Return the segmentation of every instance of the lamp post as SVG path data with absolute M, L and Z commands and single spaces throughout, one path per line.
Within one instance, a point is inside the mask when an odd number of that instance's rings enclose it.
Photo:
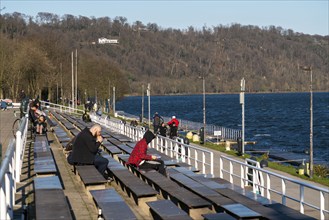
M 312 67 L 310 66 L 300 66 L 299 68 L 305 71 L 306 72 L 310 72 L 310 144 L 309 161 L 309 173 L 311 180 L 313 177 L 313 93 L 312 84 L 313 79 L 312 72 Z
M 141 114 L 141 118 L 140 122 L 143 123 L 144 113 L 144 85 L 142 85 L 142 105 Z
M 243 77 L 241 80 L 240 87 L 241 85 L 240 102 L 242 109 L 242 134 L 241 141 L 242 147 L 241 152 L 242 150 L 241 154 L 244 155 L 244 149 L 245 145 L 244 147 L 245 140 L 244 142 L 245 138 L 245 105 L 244 107 L 245 101 L 244 95 L 245 89 L 245 80 Z
M 204 125 L 203 140 L 205 144 L 206 139 L 205 141 L 206 133 L 206 104 L 205 89 L 205 78 L 204 73 L 202 78 L 203 82 L 203 127 Z
M 150 83 L 148 83 L 147 89 L 148 103 L 148 125 L 150 130 L 151 123 L 151 119 L 150 106 L 150 91 L 151 87 L 150 89 Z

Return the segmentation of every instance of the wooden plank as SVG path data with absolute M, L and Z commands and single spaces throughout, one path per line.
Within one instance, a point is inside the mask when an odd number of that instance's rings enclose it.
M 129 207 L 120 196 L 114 189 L 108 188 L 110 189 L 98 190 L 91 190 L 90 192 L 96 204 L 102 211 L 102 217 L 103 215 L 104 219 L 119 220 L 127 219 L 128 220 L 133 220 L 137 219 L 135 215 Z
M 81 179 L 85 186 L 92 185 L 103 185 L 108 182 L 107 181 L 99 172 L 95 167 L 94 165 L 86 165 L 82 166 L 76 166 L 76 170 Z
M 69 220 L 73 219 L 71 214 L 70 209 L 65 196 L 63 190 L 59 189 L 40 189 L 35 191 L 35 203 L 36 219 L 39 220 L 46 220 L 44 219 L 55 220 L 62 219 Z
M 45 177 L 35 177 L 34 180 L 34 188 L 35 190 L 46 189 L 63 189 L 63 188 L 58 177 L 59 176 L 49 176 Z
M 150 207 L 151 213 L 154 219 L 173 220 L 173 219 L 182 220 L 192 220 L 192 218 L 185 212 L 177 207 L 172 201 L 168 200 L 157 200 L 159 201 L 147 202 L 147 205 Z

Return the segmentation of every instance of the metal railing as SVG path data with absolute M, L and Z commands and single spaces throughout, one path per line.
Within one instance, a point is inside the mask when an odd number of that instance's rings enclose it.
M 177 140 L 172 139 L 158 135 L 150 144 L 150 146 L 171 157 L 186 163 L 193 166 L 204 174 L 208 176 L 214 176 L 214 165 L 213 152 L 209 151 L 205 149 L 186 144 L 184 144 L 182 140 L 178 138 Z M 114 131 L 127 136 L 135 141 L 139 141 L 143 136 L 145 132 L 145 128 L 138 126 L 136 127 L 125 124 L 120 121 L 116 120 L 110 120 L 106 117 L 99 117 L 94 114 L 90 114 L 91 119 L 95 122 L 100 124 Z
M 263 196 L 270 200 L 275 194 L 280 196 L 282 205 L 287 205 L 287 198 L 295 202 L 299 203 L 299 211 L 304 214 L 305 205 L 320 212 L 320 219 L 324 220 L 326 215 L 328 218 L 329 211 L 324 208 L 327 207 L 328 209 L 328 200 L 325 201 L 325 197 L 328 199 L 329 193 L 328 188 L 323 188 L 311 185 L 307 183 L 284 176 L 264 169 L 256 166 L 256 168 L 254 164 L 250 164 L 243 162 L 224 156 L 220 156 L 220 177 L 223 178 L 225 174 L 229 176 L 228 178 L 231 183 L 234 184 L 234 179 L 238 180 L 241 187 L 243 188 L 247 185 L 253 185 L 253 193 L 259 193 Z M 308 190 L 319 194 L 318 203 L 317 205 L 315 201 L 305 201 L 305 191 Z M 289 194 L 287 188 L 287 182 L 295 184 L 299 187 L 299 194 Z M 275 178 L 279 179 L 280 187 L 276 187 L 276 190 L 271 184 Z M 224 166 L 224 161 L 227 161 L 228 166 Z M 249 178 L 249 174 L 254 178 Z M 239 167 L 235 169 L 234 167 Z
M 13 219 L 13 214 L 15 202 L 16 183 L 20 182 L 20 178 L 23 158 L 27 139 L 28 128 L 29 120 L 27 114 L 26 117 L 22 117 L 19 129 L 16 133 L 16 139 L 11 139 L 8 146 L 6 153 L 1 163 L 0 174 L 0 219 Z
M 61 112 L 72 113 L 74 113 L 82 115 L 84 112 L 84 110 L 78 109 L 73 108 L 69 106 L 65 106 L 49 102 L 43 101 L 41 101 L 41 103 L 43 110 L 47 109 L 58 110 Z

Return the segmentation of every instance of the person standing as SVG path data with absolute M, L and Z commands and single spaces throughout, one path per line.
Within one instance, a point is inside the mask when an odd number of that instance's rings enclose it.
M 166 137 L 167 133 L 167 127 L 165 123 L 163 121 L 161 125 L 159 128 L 159 134 L 164 137 Z
M 150 142 L 155 138 L 155 135 L 149 130 L 147 130 L 141 140 L 137 142 L 128 160 L 127 164 L 130 165 L 134 166 L 140 169 L 141 170 L 154 169 L 158 171 L 160 173 L 165 176 L 167 176 L 167 174 L 165 166 L 163 160 L 161 160 L 158 156 L 154 155 L 147 154 L 147 147 Z
M 103 140 L 101 133 L 101 126 L 95 123 L 89 130 L 87 127 L 84 129 L 77 135 L 72 147 L 72 151 L 68 159 L 68 162 L 73 165 L 94 165 L 101 174 L 108 180 L 107 166 L 109 161 L 105 158 L 97 154 L 100 146 Z
M 157 131 L 158 133 L 159 127 L 162 123 L 163 122 L 163 118 L 157 113 L 159 112 L 156 112 L 153 117 L 153 122 L 154 132 L 156 135 Z

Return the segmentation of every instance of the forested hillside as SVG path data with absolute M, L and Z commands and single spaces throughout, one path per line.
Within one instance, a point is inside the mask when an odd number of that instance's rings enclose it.
M 151 94 L 163 94 L 202 93 L 202 77 L 205 77 L 206 93 L 228 93 L 240 91 L 240 81 L 243 76 L 246 81 L 246 91 L 251 92 L 309 91 L 310 73 L 302 70 L 298 66 L 311 66 L 313 71 L 313 91 L 329 91 L 329 36 L 312 36 L 273 26 L 261 28 L 256 26 L 244 26 L 237 24 L 227 26 L 205 27 L 201 30 L 190 27 L 184 30 L 172 29 L 164 29 L 154 23 L 144 24 L 138 21 L 131 24 L 123 17 L 103 17 L 99 18 L 67 15 L 60 17 L 54 14 L 43 12 L 34 17 L 18 13 L 0 15 L 1 37 L 0 77 L 1 87 L 1 97 L 16 98 L 19 91 L 23 89 L 32 96 L 41 95 L 53 101 L 58 94 L 63 94 L 63 98 L 71 99 L 72 76 L 71 52 L 77 51 L 78 87 L 78 98 L 84 100 L 86 96 L 93 97 L 97 94 L 99 99 L 108 98 L 109 92 L 115 85 L 117 98 L 127 94 L 141 94 L 143 85 L 151 84 Z M 98 38 L 118 39 L 119 44 L 97 44 Z

